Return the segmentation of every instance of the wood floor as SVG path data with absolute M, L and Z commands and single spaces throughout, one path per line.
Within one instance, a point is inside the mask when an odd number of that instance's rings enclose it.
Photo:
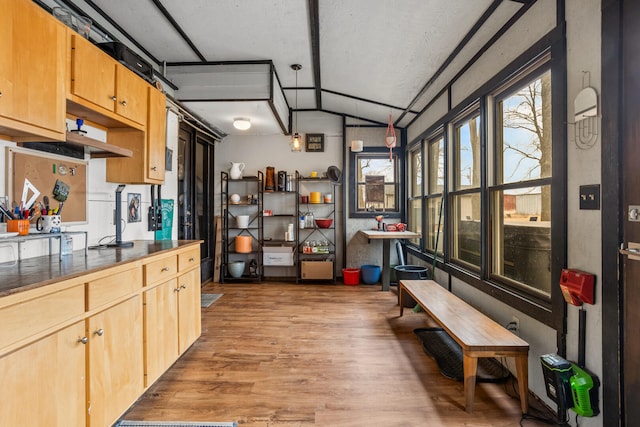
M 264 284 L 207 284 L 202 292 L 225 294 L 210 307 L 202 309 L 202 336 L 172 368 L 154 384 L 122 418 L 130 420 L 237 422 L 240 427 L 384 426 L 519 426 L 521 418 L 519 401 L 511 384 L 477 384 L 473 415 L 464 411 L 463 384 L 442 376 L 433 360 L 424 353 L 413 332 L 416 327 L 433 326 L 425 314 L 409 311 L 400 319 L 395 290 L 381 293 L 379 286 Z M 545 425 L 534 420 L 522 420 L 524 427 Z

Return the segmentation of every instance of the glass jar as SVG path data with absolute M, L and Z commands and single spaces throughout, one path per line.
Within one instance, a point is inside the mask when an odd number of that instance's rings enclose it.
M 306 213 L 305 214 L 305 228 L 309 228 L 311 229 L 315 227 L 314 220 L 314 216 L 312 212 L 308 212 Z

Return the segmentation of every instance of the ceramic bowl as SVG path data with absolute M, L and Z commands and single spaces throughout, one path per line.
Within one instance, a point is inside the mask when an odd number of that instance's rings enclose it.
M 315 223 L 318 228 L 330 228 L 333 222 L 333 219 L 329 218 L 317 218 L 319 219 L 315 219 Z
M 245 261 L 235 261 L 228 263 L 227 268 L 228 272 L 231 276 L 235 278 L 239 278 L 243 275 L 245 267 Z

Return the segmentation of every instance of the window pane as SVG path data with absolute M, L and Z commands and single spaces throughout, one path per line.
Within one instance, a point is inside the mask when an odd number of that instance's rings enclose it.
M 442 197 L 435 197 L 427 199 L 427 208 L 428 216 L 427 220 L 429 225 L 429 229 L 427 239 L 426 249 L 434 253 L 436 246 L 436 239 L 437 241 L 437 252 L 441 254 L 443 253 L 444 229 L 445 217 L 440 218 Z M 439 228 L 440 232 L 438 236 L 438 224 L 440 221 L 440 226 Z
M 542 186 L 495 192 L 493 197 L 494 211 L 493 239 L 494 245 L 492 264 L 492 273 L 518 282 L 525 287 L 550 297 L 551 288 L 551 224 L 550 217 L 551 205 L 550 200 L 551 186 Z
M 453 195 L 453 216 L 454 220 L 453 229 L 453 258 L 480 268 L 480 249 L 481 245 L 480 236 L 481 227 L 480 216 L 480 193 L 471 193 L 473 194 Z
M 498 177 L 498 183 L 508 183 L 540 178 L 551 177 L 552 154 L 551 133 L 551 74 L 549 70 L 542 76 L 513 92 L 497 103 L 497 135 L 501 145 L 496 151 L 502 158 L 497 161 L 503 166 L 497 170 L 503 175 Z
M 477 188 L 480 186 L 480 118 L 478 114 L 463 123 L 457 124 L 455 128 L 456 164 L 456 189 Z
M 428 186 L 429 190 L 429 194 L 442 193 L 444 188 L 444 179 L 445 175 L 444 164 L 445 166 L 444 157 L 444 138 L 441 137 L 436 140 L 429 143 L 428 146 L 428 158 L 429 182 Z
M 408 229 L 417 233 L 422 234 L 422 199 L 413 199 L 409 201 L 408 222 Z M 414 238 L 409 240 L 412 242 L 419 245 L 421 238 Z
M 418 197 L 422 196 L 422 184 L 423 178 L 422 167 L 422 151 L 418 149 L 409 153 L 409 175 L 410 179 L 409 192 L 409 197 Z
M 357 186 L 357 211 L 364 211 L 378 212 L 391 211 L 396 212 L 399 210 L 397 184 L 397 168 L 398 156 L 393 154 L 392 161 L 389 161 L 388 154 L 365 154 L 367 155 L 356 155 L 357 175 L 358 179 Z

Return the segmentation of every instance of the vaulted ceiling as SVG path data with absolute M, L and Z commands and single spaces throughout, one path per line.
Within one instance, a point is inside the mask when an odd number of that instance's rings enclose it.
M 365 120 L 370 123 L 386 124 L 390 113 L 396 127 L 406 127 L 437 93 L 453 79 L 458 71 L 476 55 L 530 1 L 494 0 L 185 0 L 36 0 L 48 7 L 61 4 L 94 20 L 94 28 L 128 45 L 148 60 L 176 86 L 175 97 L 206 122 L 228 134 L 240 133 L 230 125 L 234 117 L 250 117 L 254 126 L 245 134 L 275 134 L 290 130 L 288 119 L 278 122 L 272 103 L 258 102 L 246 91 L 243 80 L 227 82 L 225 88 L 243 94 L 239 99 L 214 99 L 211 94 L 194 101 L 193 93 L 207 94 L 209 84 L 215 85 L 216 74 L 206 75 L 209 69 L 213 72 L 220 63 L 241 62 L 272 63 L 276 77 L 289 108 L 300 110 L 319 110 Z M 192 81 L 177 71 L 194 68 L 195 64 L 206 64 Z M 297 73 L 291 68 L 292 63 L 303 65 Z

